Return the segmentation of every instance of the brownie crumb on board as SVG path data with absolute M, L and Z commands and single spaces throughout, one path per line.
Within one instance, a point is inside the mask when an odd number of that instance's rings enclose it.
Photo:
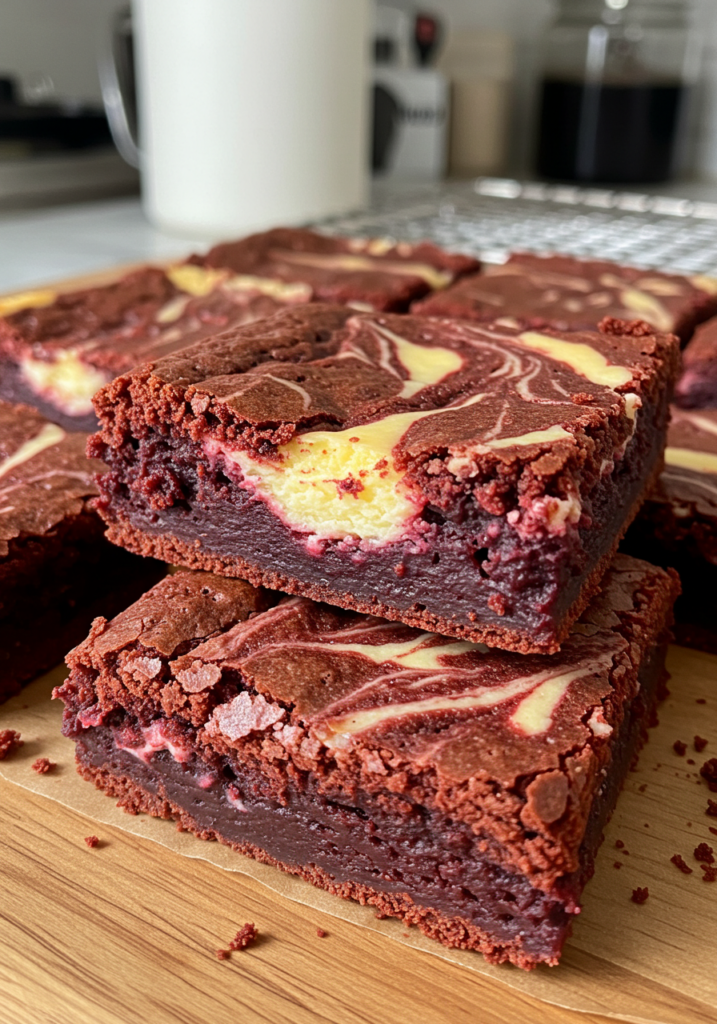
M 687 744 L 682 741 L 676 740 L 673 744 L 673 750 L 680 756 L 684 756 L 686 752 L 687 748 Z
M 316 933 L 319 938 L 323 938 L 327 937 L 329 933 L 325 930 L 321 928 L 317 928 Z
M 56 767 L 56 763 L 45 757 L 41 757 L 36 759 L 31 766 L 32 770 L 39 774 L 46 774 L 51 771 Z
M 615 843 L 615 847 L 620 850 L 624 849 L 625 844 L 622 840 L 618 839 Z
M 218 960 L 226 960 L 230 958 L 230 950 L 226 949 L 219 949 L 215 951 L 215 955 Z
M 706 811 L 706 815 L 710 816 L 717 817 L 717 802 L 709 798 L 707 799 L 708 806 Z
M 0 760 L 7 758 L 17 751 L 24 743 L 19 732 L 9 729 L 4 730 L 0 730 Z
M 708 740 L 696 734 L 693 741 L 695 750 L 700 754 L 705 748 L 707 746 Z
M 694 850 L 694 856 L 696 860 L 709 864 L 713 864 L 715 860 L 714 855 L 714 849 L 704 842 L 698 845 Z
M 700 770 L 700 774 L 706 781 L 710 790 L 717 793 L 717 758 L 711 758 L 703 764 Z
M 670 859 L 673 864 L 684 874 L 689 874 L 693 873 L 693 869 L 685 862 L 681 855 L 675 853 Z
M 703 873 L 703 881 L 708 882 L 712 882 L 717 881 L 717 865 L 712 865 L 701 863 L 700 866 Z
M 100 843 L 99 838 L 95 835 L 92 835 L 84 837 L 84 841 L 89 848 L 93 849 L 98 847 Z
M 697 698 L 695 702 L 698 704 L 706 704 L 706 699 L 704 698 Z
M 648 887 L 640 888 L 642 887 L 638 887 L 632 891 L 631 899 L 633 903 L 641 904 L 645 903 L 649 895 Z
M 717 828 L 711 827 L 713 826 L 708 826 L 708 831 L 713 834 L 717 836 Z
M 245 949 L 254 943 L 258 935 L 258 931 L 253 923 L 245 923 L 240 930 L 236 933 L 235 937 L 229 945 L 229 949 L 233 951 L 237 951 Z
M 619 869 L 622 867 L 622 863 L 618 861 L 613 862 L 613 866 L 615 869 Z

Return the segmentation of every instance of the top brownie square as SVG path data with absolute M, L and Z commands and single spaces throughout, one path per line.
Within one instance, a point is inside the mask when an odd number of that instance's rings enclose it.
M 219 244 L 202 257 L 196 256 L 191 260 L 207 267 L 228 267 L 236 273 L 258 275 L 288 282 L 300 282 L 309 286 L 316 301 L 345 304 L 365 310 L 406 311 L 411 302 L 430 292 L 446 288 L 462 275 L 477 271 L 481 265 L 474 257 L 446 252 L 430 242 L 407 243 L 384 239 L 333 237 L 302 229 L 278 228 L 236 241 Z
M 526 253 L 512 254 L 506 264 L 486 268 L 481 274 L 469 276 L 442 293 L 432 296 L 414 306 L 412 311 L 426 315 L 452 316 L 487 321 L 499 318 L 526 328 L 552 327 L 561 330 L 593 329 L 602 318 L 608 316 L 628 319 L 641 318 L 659 331 L 676 333 L 684 343 L 689 339 L 696 324 L 717 313 L 717 280 L 700 275 L 690 277 L 622 266 L 606 261 L 585 261 L 566 256 L 539 256 Z
M 120 377 L 97 394 L 96 405 L 102 431 L 90 441 L 90 450 L 111 467 L 100 483 L 99 509 L 115 542 L 168 561 L 210 570 L 432 630 L 519 651 L 555 651 L 596 588 L 621 535 L 661 467 L 669 397 L 678 362 L 677 338 L 652 334 L 647 324 L 606 321 L 602 333 L 521 332 L 510 328 L 408 316 L 356 314 L 346 308 L 315 304 L 233 331 Z

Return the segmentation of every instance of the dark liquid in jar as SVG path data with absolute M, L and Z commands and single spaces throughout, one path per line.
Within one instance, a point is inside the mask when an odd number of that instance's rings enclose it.
M 659 182 L 667 179 L 672 168 L 674 146 L 686 90 L 685 85 L 674 83 L 648 84 L 591 84 L 561 80 L 546 79 L 543 83 L 538 154 L 538 173 L 544 177 L 571 181 L 617 183 Z

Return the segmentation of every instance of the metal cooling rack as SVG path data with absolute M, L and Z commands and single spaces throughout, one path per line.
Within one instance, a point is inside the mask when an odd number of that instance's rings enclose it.
M 643 194 L 532 183 L 508 179 L 482 178 L 470 183 L 378 189 L 369 211 L 324 222 L 319 226 L 327 232 L 410 240 L 429 239 L 451 250 L 468 253 L 492 263 L 502 263 L 510 251 L 558 252 L 584 258 L 600 258 L 647 268 L 657 268 L 689 274 L 702 273 L 717 275 L 717 203 Z

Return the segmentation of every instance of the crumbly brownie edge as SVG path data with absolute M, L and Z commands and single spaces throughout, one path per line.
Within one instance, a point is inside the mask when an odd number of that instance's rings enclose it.
M 523 969 L 534 969 L 539 961 L 527 956 L 517 943 L 497 945 L 491 937 L 463 918 L 451 917 L 416 904 L 410 897 L 397 893 L 384 893 L 357 882 L 337 882 L 331 875 L 314 865 L 292 865 L 278 860 L 251 843 L 239 844 L 229 841 L 218 832 L 202 828 L 188 812 L 166 798 L 153 795 L 125 776 L 118 777 L 106 770 L 84 762 L 79 748 L 76 758 L 78 773 L 107 794 L 118 799 L 118 806 L 133 814 L 144 812 L 159 818 L 179 821 L 182 827 L 201 839 L 218 841 L 239 853 L 298 877 L 334 895 L 376 907 L 380 914 L 398 918 L 410 925 L 416 925 L 422 933 L 450 948 L 470 949 L 482 953 L 488 962 L 496 964 L 508 961 Z M 555 966 L 559 957 L 555 957 L 545 962 Z
M 333 591 L 329 586 L 303 585 L 297 579 L 269 570 L 259 570 L 238 556 L 225 556 L 201 549 L 199 540 L 191 544 L 171 534 L 150 535 L 132 525 L 128 518 L 115 510 L 102 509 L 107 526 L 107 538 L 119 546 L 140 555 L 152 557 L 168 563 L 243 579 L 257 587 L 263 587 L 404 623 L 417 628 L 521 653 L 555 653 L 595 594 L 599 591 L 602 580 L 617 550 L 622 537 L 641 507 L 645 496 L 652 488 L 662 469 L 661 459 L 625 518 L 623 526 L 611 545 L 586 577 L 579 595 L 552 641 L 540 644 L 523 632 L 490 625 L 463 625 L 431 613 L 427 610 L 402 612 L 378 599 L 371 603 L 353 599 L 346 593 Z

